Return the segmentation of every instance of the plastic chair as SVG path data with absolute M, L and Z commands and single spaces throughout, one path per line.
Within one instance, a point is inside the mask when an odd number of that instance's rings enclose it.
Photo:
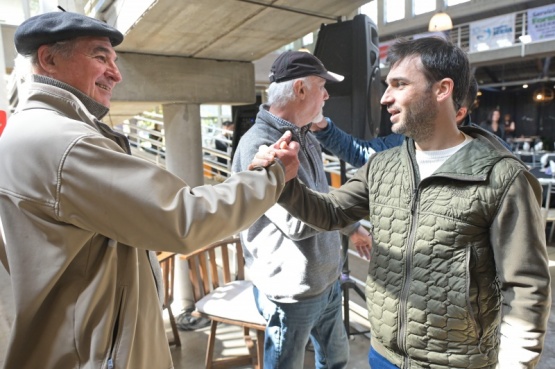
M 216 368 L 232 368 L 251 365 L 256 369 L 263 369 L 263 350 L 266 321 L 259 313 L 254 299 L 252 282 L 245 280 L 244 275 L 244 264 L 241 241 L 237 238 L 230 238 L 204 247 L 193 253 L 181 257 L 187 260 L 189 268 L 190 278 L 192 284 L 196 310 L 191 314 L 208 318 L 211 320 L 210 332 L 207 347 L 205 363 L 207 369 Z M 216 357 L 214 350 L 217 331 L 219 323 L 238 326 L 243 329 L 243 337 L 249 354 L 229 357 Z M 254 341 L 250 334 L 251 329 L 257 333 Z M 235 269 L 234 274 L 231 269 Z

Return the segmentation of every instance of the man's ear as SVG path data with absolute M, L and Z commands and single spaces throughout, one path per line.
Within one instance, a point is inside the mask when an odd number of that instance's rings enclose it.
M 37 58 L 40 68 L 49 73 L 52 73 L 56 67 L 55 58 L 51 51 L 50 47 L 47 45 L 41 45 L 37 51 Z
M 468 111 L 467 107 L 464 107 L 464 106 L 460 108 L 459 109 L 456 114 L 456 121 L 459 126 L 464 120 L 464 119 L 467 115 Z
M 438 88 L 437 86 L 436 94 L 438 102 L 441 101 L 451 98 L 453 93 L 454 85 L 454 81 L 449 78 L 445 78 L 437 82 Z
M 295 95 L 302 99 L 304 99 L 305 96 L 307 91 L 307 88 L 303 80 L 299 79 L 298 79 L 294 81 L 293 88 Z

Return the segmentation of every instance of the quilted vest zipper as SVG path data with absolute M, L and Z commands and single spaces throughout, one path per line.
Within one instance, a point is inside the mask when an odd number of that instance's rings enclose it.
M 407 244 L 405 270 L 405 276 L 400 295 L 399 306 L 399 341 L 399 348 L 405 355 L 403 367 L 408 369 L 410 360 L 408 356 L 406 339 L 407 333 L 407 324 L 408 318 L 407 305 L 412 277 L 412 261 L 413 257 L 412 253 L 414 245 L 418 220 L 417 212 L 419 195 L 419 190 L 416 186 L 411 197 L 411 216 L 412 214 L 411 228 Z

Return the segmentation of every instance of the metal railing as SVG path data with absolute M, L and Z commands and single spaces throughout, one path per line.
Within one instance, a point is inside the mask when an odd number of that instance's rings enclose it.
M 154 163 L 165 168 L 166 150 L 163 123 L 163 115 L 150 112 L 145 112 L 130 119 L 115 127 L 115 129 L 127 136 L 131 145 L 133 153 Z M 222 129 L 217 126 L 202 124 L 202 148 L 204 168 L 204 177 L 208 179 L 215 179 L 219 181 L 228 177 L 231 173 L 230 164 L 230 156 L 228 152 L 224 152 L 216 149 L 214 143 L 215 139 L 224 140 L 229 146 L 233 142 L 229 139 L 222 138 Z M 228 165 L 225 165 L 218 161 L 218 158 L 227 160 Z
M 146 112 L 130 119 L 113 128 L 128 137 L 130 143 L 134 154 L 146 159 L 165 168 L 166 151 L 163 124 L 163 115 L 150 112 Z M 204 167 L 204 174 L 205 178 L 213 178 L 216 172 L 222 177 L 226 178 L 231 174 L 230 163 L 230 156 L 228 152 L 224 152 L 216 149 L 214 143 L 215 139 L 224 140 L 230 146 L 232 143 L 231 139 L 222 138 L 222 129 L 218 127 L 210 125 L 202 124 L 202 147 Z M 340 160 L 335 156 L 324 153 L 322 159 L 326 170 L 332 178 L 335 187 L 340 185 Z M 356 169 L 347 164 L 347 176 L 350 177 Z M 229 165 L 224 165 L 217 160 L 219 158 L 225 159 Z M 158 127 L 162 129 L 156 129 L 152 127 Z

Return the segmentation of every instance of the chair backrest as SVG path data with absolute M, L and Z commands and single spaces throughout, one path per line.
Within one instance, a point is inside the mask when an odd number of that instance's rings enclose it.
M 175 261 L 175 253 L 169 252 L 160 252 L 157 254 L 157 258 L 160 263 L 162 274 L 164 286 L 164 305 L 167 306 L 173 302 L 174 277 Z
M 169 252 L 159 252 L 156 257 L 160 263 L 162 273 L 164 288 L 164 297 L 163 308 L 167 310 L 173 335 L 173 339 L 168 342 L 177 346 L 181 346 L 181 342 L 175 319 L 171 306 L 174 299 L 175 263 L 175 253 Z
M 240 239 L 235 237 L 220 241 L 204 247 L 192 253 L 185 256 L 188 262 L 190 278 L 193 288 L 194 300 L 197 301 L 215 289 L 235 280 L 244 280 L 244 264 L 242 248 Z

